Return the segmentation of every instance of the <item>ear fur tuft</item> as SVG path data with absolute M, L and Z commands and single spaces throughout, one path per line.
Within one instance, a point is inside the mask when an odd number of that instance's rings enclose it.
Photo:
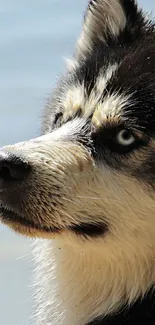
M 142 27 L 144 24 L 144 18 L 142 13 L 137 7 L 135 0 L 90 0 L 88 6 L 84 21 L 83 28 L 82 32 L 77 44 L 77 56 L 84 56 L 89 52 L 91 52 L 96 44 L 100 41 L 106 43 L 110 39 L 117 40 L 119 36 L 123 31 L 128 30 L 131 34 Z

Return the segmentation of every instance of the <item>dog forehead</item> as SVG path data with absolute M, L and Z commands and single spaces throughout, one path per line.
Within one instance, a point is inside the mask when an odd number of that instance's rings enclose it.
M 154 131 L 155 111 L 155 97 L 154 93 L 155 85 L 155 46 L 146 36 L 146 48 L 143 47 L 143 41 L 126 48 L 122 46 L 119 50 L 117 45 L 115 51 L 109 49 L 95 54 L 83 61 L 79 61 L 67 70 L 66 75 L 61 78 L 57 88 L 47 106 L 47 113 L 44 121 L 44 128 L 45 132 L 50 131 L 77 117 L 84 118 L 85 121 L 89 120 L 94 125 L 99 128 L 110 122 L 110 126 L 120 124 L 148 133 Z M 113 53 L 109 56 L 110 50 Z
M 101 68 L 98 73 L 94 78 L 93 83 L 90 84 L 91 90 L 87 84 L 87 87 L 84 79 L 82 82 L 76 81 L 76 83 L 68 87 L 61 98 L 61 107 L 63 107 L 63 115 L 62 122 L 66 123 L 65 122 L 77 116 L 83 117 L 87 119 L 91 116 L 92 123 L 98 125 L 107 119 L 115 120 L 120 118 L 123 107 L 126 105 L 129 96 L 127 96 L 124 94 L 110 93 L 106 92 L 107 86 L 110 81 L 118 69 L 118 65 L 119 64 L 115 63 L 110 65 L 105 68 Z
M 77 116 L 92 117 L 92 122 L 98 126 L 110 121 L 115 123 L 117 122 L 121 123 L 125 120 L 132 124 L 135 123 L 141 127 L 147 126 L 150 128 L 155 117 L 155 98 L 154 94 L 155 82 L 155 46 L 148 44 L 148 47 L 144 49 L 139 45 L 129 49 L 128 51 L 120 61 L 117 60 L 112 63 L 108 62 L 100 67 L 85 66 L 82 72 L 76 72 L 72 84 L 70 82 L 68 87 L 61 97 L 61 106 L 63 109 L 63 117 L 62 121 L 64 122 Z

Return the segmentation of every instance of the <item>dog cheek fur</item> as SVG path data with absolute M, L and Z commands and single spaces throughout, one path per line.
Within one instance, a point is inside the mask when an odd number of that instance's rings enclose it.
M 39 255 L 34 252 L 37 266 L 35 276 L 37 291 L 36 299 L 38 307 L 37 312 L 37 324 L 40 324 L 48 319 L 53 324 L 68 324 L 72 322 L 75 324 L 83 324 L 97 316 L 114 312 L 126 302 L 130 304 L 134 302 L 139 296 L 143 296 L 147 290 L 154 281 L 155 276 L 154 269 L 154 251 L 150 237 L 150 228 L 145 237 L 140 238 L 136 237 L 129 241 L 128 237 L 120 239 L 117 233 L 109 234 L 103 239 L 99 238 L 94 241 L 89 240 L 85 241 L 68 232 L 64 233 L 52 243 L 45 241 L 38 243 L 37 241 Z M 44 310 L 44 305 L 48 306 L 48 310 Z M 45 278 L 41 274 L 46 274 Z M 51 298 L 51 291 L 52 293 L 52 301 Z
M 95 239 L 78 237 L 74 234 L 67 230 L 57 237 L 53 243 L 45 241 L 38 243 L 40 252 L 36 258 L 37 270 L 36 274 L 39 293 L 36 298 L 38 306 L 39 302 L 40 317 L 37 324 L 39 325 L 47 319 L 51 319 L 51 324 L 68 324 L 72 322 L 76 324 L 84 323 L 98 316 L 115 312 L 126 303 L 131 304 L 139 297 L 143 297 L 147 291 L 153 284 L 155 279 L 154 262 L 155 255 L 154 250 L 155 245 L 154 230 L 155 223 L 154 218 L 154 200 L 150 198 L 136 181 L 129 179 L 126 176 L 102 169 L 102 182 L 100 177 L 94 175 L 92 184 L 89 177 L 89 190 L 82 184 L 79 191 L 81 198 L 79 202 L 75 196 L 75 201 L 68 207 L 68 211 L 73 211 L 74 220 L 79 221 L 77 217 L 79 214 L 74 205 L 78 207 L 84 203 L 84 221 L 88 213 L 91 222 L 95 220 L 107 222 L 109 226 L 106 236 L 102 236 Z M 48 300 L 49 295 L 49 301 L 47 315 L 41 311 L 45 304 L 44 297 Z M 95 177 L 98 182 L 95 187 L 95 192 L 91 191 Z M 45 273 L 46 278 L 41 279 L 39 275 Z M 53 293 L 53 298 L 51 302 L 51 290 Z M 88 197 L 84 196 L 84 193 L 89 193 Z M 130 194 L 131 201 L 127 200 Z M 94 216 L 90 211 L 96 212 Z M 44 263 L 44 259 L 49 262 Z M 106 184 L 106 177 L 108 181 Z

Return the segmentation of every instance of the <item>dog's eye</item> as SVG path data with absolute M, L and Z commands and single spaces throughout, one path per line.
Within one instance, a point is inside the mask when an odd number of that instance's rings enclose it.
M 135 138 L 133 134 L 131 133 L 132 132 L 126 129 L 121 130 L 116 136 L 116 139 L 117 143 L 123 146 L 129 146 L 135 142 Z

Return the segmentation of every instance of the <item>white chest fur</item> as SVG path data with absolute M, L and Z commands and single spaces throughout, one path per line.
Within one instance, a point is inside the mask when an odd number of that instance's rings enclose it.
M 137 248 L 133 246 L 133 251 L 130 245 L 129 256 L 124 256 L 122 248 L 114 245 L 110 247 L 107 239 L 105 246 L 98 240 L 87 243 L 81 241 L 81 245 L 74 241 L 73 236 L 68 234 L 66 241 L 64 238 L 52 240 L 36 240 L 34 252 L 36 265 L 35 274 L 35 285 L 36 289 L 34 325 L 84 325 L 96 317 L 110 312 L 115 310 L 126 300 L 130 302 L 134 300 L 146 290 L 154 281 L 155 274 L 150 272 L 151 265 L 153 266 L 152 252 L 148 252 L 148 260 L 146 261 L 140 253 L 140 247 L 138 251 L 138 258 L 136 253 Z M 143 276 L 143 284 L 140 282 Z

